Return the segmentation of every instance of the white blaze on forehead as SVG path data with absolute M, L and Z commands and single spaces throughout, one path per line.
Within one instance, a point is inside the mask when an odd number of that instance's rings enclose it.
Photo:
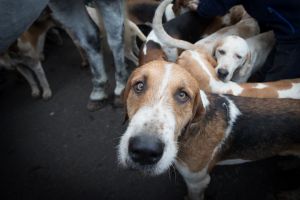
M 153 101 L 148 103 L 146 102 L 144 106 L 138 109 L 138 110 L 131 119 L 127 129 L 121 139 L 119 147 L 119 159 L 121 164 L 125 165 L 130 159 L 128 152 L 128 146 L 130 138 L 138 135 L 149 134 L 159 138 L 163 142 L 165 147 L 164 152 L 162 157 L 153 170 L 153 174 L 158 174 L 168 169 L 169 166 L 171 165 L 175 158 L 177 153 L 177 145 L 174 140 L 175 135 L 176 121 L 173 109 L 166 101 L 167 97 L 167 92 L 168 86 L 171 81 L 172 64 L 167 64 L 164 66 L 164 70 L 161 82 L 157 85 L 159 85 L 158 91 L 154 91 L 154 96 Z
M 200 90 L 200 95 L 202 103 L 204 108 L 206 109 L 209 105 L 210 104 L 208 99 L 207 96 L 203 90 Z
M 287 98 L 300 99 L 300 83 L 292 83 L 292 87 L 289 89 L 283 90 L 279 90 L 278 93 L 278 97 L 281 98 Z
M 236 96 L 240 94 L 241 94 L 244 89 L 239 85 L 237 83 L 233 82 L 230 81 L 225 83 L 221 81 L 215 79 L 211 73 L 206 65 L 202 60 L 204 58 L 200 58 L 200 56 L 197 52 L 190 50 L 189 51 L 193 59 L 198 63 L 198 67 L 199 67 L 206 73 L 209 78 L 209 85 L 211 89 L 211 92 L 215 93 L 224 94 L 231 92 L 232 92 L 232 94 Z
M 166 98 L 166 91 L 168 87 L 168 85 L 170 82 L 171 78 L 172 64 L 166 64 L 164 67 L 164 73 L 161 84 L 160 83 L 159 91 L 158 93 L 159 97 L 163 97 L 164 95 Z

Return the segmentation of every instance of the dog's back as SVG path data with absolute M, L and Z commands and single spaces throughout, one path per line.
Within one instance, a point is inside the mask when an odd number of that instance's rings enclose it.
M 249 98 L 229 96 L 229 97 L 241 112 L 234 124 L 226 145 L 224 147 L 223 156 L 227 159 L 238 158 L 246 160 L 256 160 L 277 155 L 283 155 L 287 154 L 300 155 L 300 100 L 284 99 L 270 99 L 272 98 L 265 99 Z

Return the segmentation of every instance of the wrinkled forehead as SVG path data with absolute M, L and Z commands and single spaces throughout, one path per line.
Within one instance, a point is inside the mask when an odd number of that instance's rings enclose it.
M 229 36 L 225 38 L 224 39 L 222 45 L 219 47 L 222 48 L 224 50 L 238 53 L 242 55 L 243 55 L 247 54 L 249 50 L 247 42 L 243 38 L 236 36 Z
M 197 83 L 195 79 L 185 69 L 180 66 L 176 64 L 162 61 L 153 61 L 139 68 L 132 78 L 131 82 L 136 82 L 140 80 L 145 81 L 148 89 L 154 89 L 156 93 L 169 91 L 181 88 L 190 90 L 193 92 L 197 90 Z

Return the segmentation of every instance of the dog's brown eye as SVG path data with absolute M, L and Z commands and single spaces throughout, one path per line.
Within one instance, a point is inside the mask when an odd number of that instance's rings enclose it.
M 218 50 L 218 51 L 220 55 L 224 55 L 225 53 L 225 51 L 223 50 Z
M 135 89 L 133 90 L 137 93 L 141 93 L 144 89 L 144 83 L 141 81 L 140 81 L 136 83 L 133 88 Z
M 243 57 L 238 54 L 236 54 L 236 56 L 239 60 L 240 59 L 242 58 Z
M 188 94 L 184 91 L 178 91 L 175 96 L 176 100 L 181 103 L 183 103 L 187 102 L 190 98 Z

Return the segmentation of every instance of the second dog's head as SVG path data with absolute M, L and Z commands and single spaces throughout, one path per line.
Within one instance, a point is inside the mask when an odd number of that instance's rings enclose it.
M 175 160 L 178 149 L 178 138 L 191 122 L 196 119 L 203 107 L 201 103 L 198 83 L 188 72 L 178 65 L 162 61 L 154 61 L 136 69 L 131 75 L 127 83 L 124 94 L 126 110 L 126 113 L 129 119 L 129 123 L 127 129 L 121 138 L 118 151 L 120 162 L 123 166 L 140 170 L 146 173 L 155 175 L 166 171 Z
M 225 82 L 230 81 L 236 71 L 242 69 L 240 68 L 246 67 L 246 63 L 250 61 L 250 51 L 247 43 L 243 38 L 236 36 L 227 36 L 220 42 L 216 45 L 214 52 L 217 63 L 217 67 L 215 68 L 218 78 Z

